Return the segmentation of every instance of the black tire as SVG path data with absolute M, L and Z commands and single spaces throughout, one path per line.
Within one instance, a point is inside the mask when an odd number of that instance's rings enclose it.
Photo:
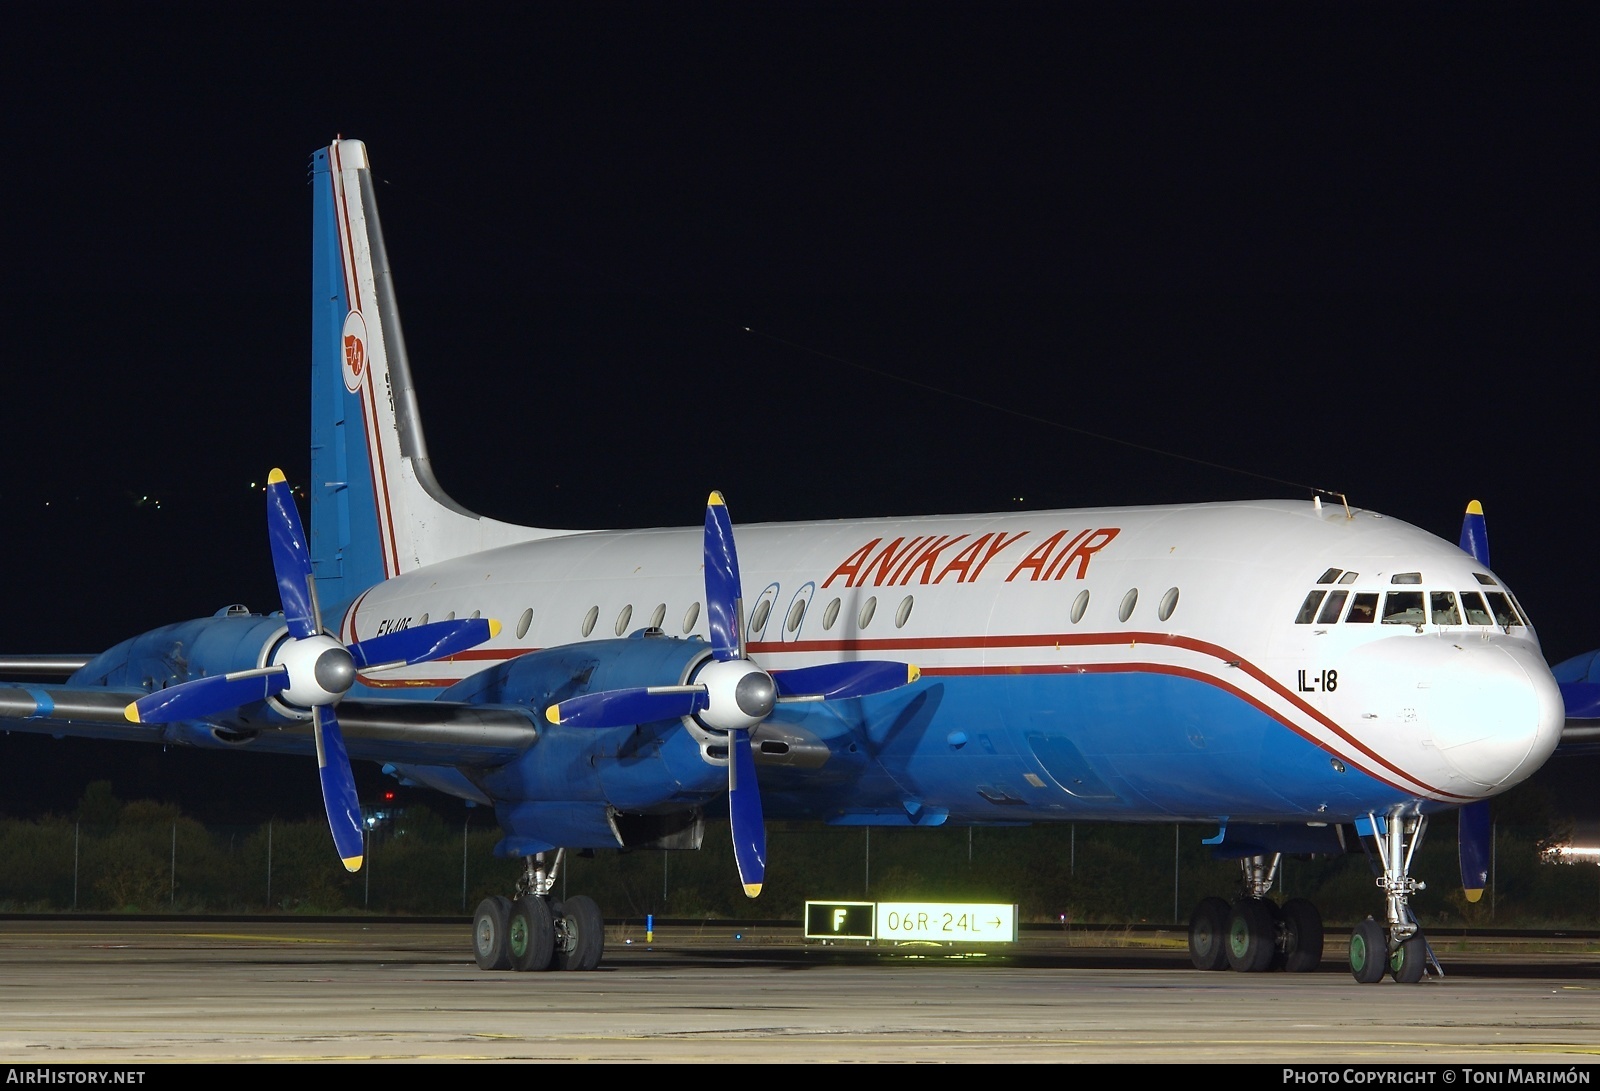
M 502 971 L 511 969 L 511 958 L 508 941 L 509 924 L 512 908 L 510 900 L 502 896 L 492 896 L 482 900 L 476 910 L 473 926 L 473 942 L 475 958 L 479 968 L 488 971 Z
M 604 949 L 604 922 L 597 904 L 587 896 L 579 895 L 555 904 L 555 940 L 551 968 L 556 970 L 591 971 L 597 968 L 601 961 Z
M 1259 898 L 1244 898 L 1235 904 L 1230 915 L 1227 948 L 1228 963 L 1234 970 L 1242 972 L 1262 972 L 1270 969 L 1277 949 L 1274 915 L 1270 904 Z
M 1189 951 L 1194 968 L 1205 971 L 1219 971 L 1228 969 L 1228 934 L 1231 909 L 1226 901 L 1218 897 L 1208 897 L 1201 900 L 1193 912 L 1189 925 Z
M 1381 981 L 1388 966 L 1387 938 L 1386 927 L 1370 917 L 1358 924 L 1351 934 L 1349 950 L 1349 963 L 1352 975 L 1360 983 L 1375 983 Z
M 1296 973 L 1311 972 L 1317 969 L 1321 962 L 1324 948 L 1324 932 L 1320 913 L 1312 902 L 1302 898 L 1294 898 L 1285 903 L 1280 911 L 1283 941 L 1283 969 L 1287 972 Z
M 513 906 L 508 932 L 508 943 L 513 969 L 520 972 L 541 971 L 549 968 L 553 954 L 553 924 L 550 906 L 545 899 L 535 896 L 526 896 L 517 900 Z
M 1427 955 L 1427 946 L 1423 935 L 1420 931 L 1413 934 L 1399 945 L 1390 957 L 1388 966 L 1390 974 L 1396 982 L 1406 984 L 1418 983 L 1425 974 Z

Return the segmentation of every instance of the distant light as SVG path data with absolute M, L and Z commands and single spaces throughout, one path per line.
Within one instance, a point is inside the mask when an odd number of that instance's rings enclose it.
M 1548 855 L 1556 863 L 1593 863 L 1600 864 L 1600 845 L 1590 845 L 1582 846 L 1567 845 L 1554 847 Z

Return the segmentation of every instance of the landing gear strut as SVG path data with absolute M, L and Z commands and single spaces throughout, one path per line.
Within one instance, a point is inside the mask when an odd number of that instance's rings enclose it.
M 1260 972 L 1276 969 L 1292 972 L 1310 972 L 1320 964 L 1323 947 L 1323 930 L 1320 914 L 1311 902 L 1296 897 L 1280 907 L 1268 898 L 1281 861 L 1281 854 L 1252 856 L 1241 860 L 1242 896 L 1231 905 L 1219 897 L 1207 897 L 1197 906 L 1189 925 L 1189 946 L 1192 962 L 1198 969 L 1216 971 L 1230 968 L 1242 972 Z
M 1409 903 L 1411 895 L 1426 888 L 1425 884 L 1409 876 L 1412 859 L 1422 840 L 1428 819 L 1420 814 L 1391 814 L 1382 819 L 1369 814 L 1367 819 L 1377 856 L 1377 886 L 1385 892 L 1387 922 L 1381 923 L 1370 917 L 1360 923 L 1351 935 L 1349 959 L 1351 972 L 1357 981 L 1370 984 L 1382 980 L 1386 970 L 1399 983 L 1419 982 L 1430 966 L 1439 977 L 1444 973 L 1425 939 Z
M 562 901 L 551 897 L 565 852 L 557 849 L 554 864 L 547 870 L 544 852 L 524 859 L 525 869 L 513 900 L 497 895 L 483 899 L 476 910 L 473 926 L 474 955 L 478 966 L 485 970 L 593 970 L 600 964 L 604 948 L 604 921 L 594 900 L 581 894 Z

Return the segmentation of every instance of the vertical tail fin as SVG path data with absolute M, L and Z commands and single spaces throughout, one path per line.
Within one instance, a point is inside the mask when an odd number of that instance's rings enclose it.
M 347 603 L 371 585 L 405 571 L 497 545 L 547 536 L 550 532 L 498 522 L 474 514 L 451 499 L 436 482 L 428 456 L 410 372 L 364 143 L 337 139 L 312 156 L 313 217 L 311 530 L 310 547 L 315 578 L 329 605 Z

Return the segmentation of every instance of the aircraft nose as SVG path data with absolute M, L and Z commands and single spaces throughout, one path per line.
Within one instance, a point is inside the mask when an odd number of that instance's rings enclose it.
M 1505 789 L 1527 778 L 1547 760 L 1558 742 L 1566 717 L 1558 685 L 1537 650 L 1527 645 L 1498 641 L 1466 649 L 1433 682 L 1431 732 L 1437 748 L 1453 770 L 1483 793 Z

